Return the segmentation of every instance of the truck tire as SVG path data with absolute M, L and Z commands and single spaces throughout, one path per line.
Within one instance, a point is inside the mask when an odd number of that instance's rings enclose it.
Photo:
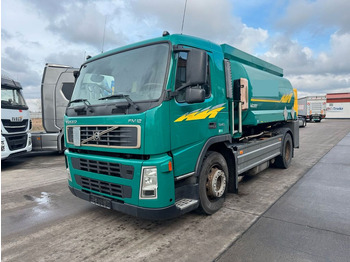
M 293 145 L 291 135 L 288 133 L 286 133 L 283 140 L 282 154 L 280 156 L 276 157 L 275 165 L 280 168 L 287 169 L 290 165 L 292 160 L 293 150 Z
M 210 215 L 218 211 L 222 206 L 225 200 L 225 196 L 227 191 L 228 183 L 228 169 L 226 161 L 224 157 L 220 153 L 216 152 L 208 151 L 204 159 L 201 169 L 199 179 L 199 192 L 200 204 L 199 208 L 201 212 Z

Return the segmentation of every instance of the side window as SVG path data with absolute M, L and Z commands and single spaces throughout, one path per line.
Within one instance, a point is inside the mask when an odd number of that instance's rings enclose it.
M 182 85 L 186 83 L 186 76 L 187 56 L 187 52 L 179 52 L 177 56 L 177 66 L 176 75 L 175 90 L 178 91 L 178 95 L 176 96 L 176 100 L 179 102 L 185 102 L 185 98 L 186 88 L 184 88 L 180 90 L 178 90 Z M 205 97 L 208 98 L 211 96 L 210 78 L 210 74 L 209 63 L 208 61 L 207 68 L 207 82 L 203 85 L 199 87 L 205 90 Z
M 182 84 L 186 83 L 186 72 L 187 56 L 187 52 L 179 52 L 178 55 L 177 69 L 176 76 L 176 80 L 175 89 L 177 89 L 182 86 Z
M 74 87 L 74 83 L 69 83 L 69 82 L 67 83 L 63 83 L 62 86 L 62 92 L 67 100 L 70 100 L 73 92 Z

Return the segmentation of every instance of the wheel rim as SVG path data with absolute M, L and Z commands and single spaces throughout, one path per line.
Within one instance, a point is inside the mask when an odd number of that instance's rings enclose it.
M 226 177 L 224 171 L 216 167 L 212 167 L 210 170 L 207 180 L 206 187 L 207 195 L 209 199 L 219 198 L 223 196 L 225 192 L 226 186 Z

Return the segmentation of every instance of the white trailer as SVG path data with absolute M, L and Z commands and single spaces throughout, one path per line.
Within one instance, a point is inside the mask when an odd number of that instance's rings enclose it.
M 305 119 L 306 121 L 310 121 L 321 122 L 322 119 L 325 118 L 326 114 L 326 97 L 324 96 L 309 96 L 307 97 L 299 98 L 298 101 L 298 116 Z
M 46 64 L 43 75 L 41 86 L 42 119 L 42 121 L 44 132 L 32 132 L 33 144 L 33 151 L 54 151 L 63 152 L 65 148 L 64 146 L 63 129 L 63 118 L 66 107 L 71 97 L 74 87 L 75 80 L 73 72 L 79 69 L 70 66 L 51 64 Z
M 32 150 L 32 145 L 31 134 L 28 132 L 31 128 L 31 121 L 28 107 L 22 95 L 22 87 L 19 82 L 14 81 L 14 80 L 2 75 L 1 80 L 1 160 L 4 160 L 9 157 L 28 152 Z

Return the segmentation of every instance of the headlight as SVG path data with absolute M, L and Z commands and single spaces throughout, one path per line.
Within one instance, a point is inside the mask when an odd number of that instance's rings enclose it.
M 67 127 L 67 135 L 66 140 L 67 138 L 67 143 L 74 144 L 76 146 L 80 146 L 80 138 L 81 140 L 80 133 L 80 127 Z
M 73 143 L 73 127 L 67 127 L 67 132 L 66 139 L 67 143 Z
M 142 175 L 141 180 L 142 178 L 141 185 L 140 194 L 140 198 L 146 198 L 148 199 L 153 198 L 157 198 L 157 186 L 158 188 L 157 179 L 157 168 L 155 167 L 144 167 L 142 170 Z
M 32 144 L 32 138 L 30 136 L 28 139 L 28 146 L 31 146 Z
M 1 151 L 5 151 L 5 145 L 4 141 L 1 141 Z

